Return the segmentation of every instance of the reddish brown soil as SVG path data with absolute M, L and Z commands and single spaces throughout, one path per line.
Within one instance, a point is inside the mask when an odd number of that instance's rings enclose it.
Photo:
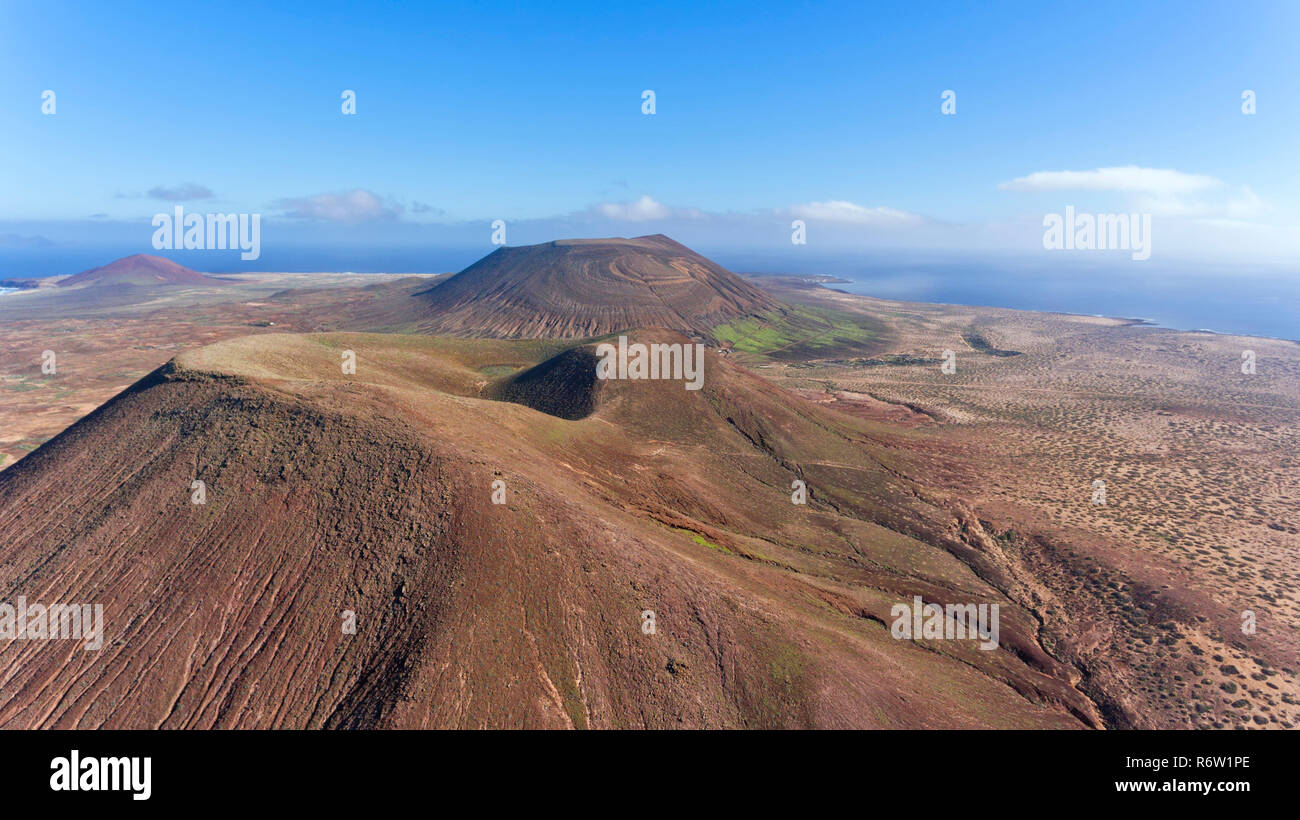
M 81 272 L 58 282 L 59 287 L 71 287 L 81 285 L 111 285 L 120 284 L 150 286 L 167 285 L 223 285 L 222 279 L 208 276 L 161 257 L 143 254 L 137 254 L 114 261 L 106 265 Z
M 941 460 L 907 452 L 905 436 L 809 404 L 710 354 L 704 391 L 684 391 L 680 382 L 603 382 L 590 387 L 595 411 L 568 421 L 517 404 L 480 398 L 494 383 L 482 373 L 544 365 L 547 345 L 370 335 L 267 335 L 220 344 L 181 356 L 0 475 L 0 595 L 37 601 L 104 603 L 108 640 L 98 653 L 71 641 L 13 641 L 0 648 L 3 727 L 884 727 L 1079 727 L 1100 725 L 1092 704 L 1073 685 L 1078 676 L 1039 648 L 1035 618 L 997 590 L 1000 560 L 958 499 L 927 492 L 917 479 L 947 469 Z M 968 642 L 899 642 L 888 634 L 889 608 L 917 593 L 929 600 L 1001 602 L 1001 649 L 983 653 Z M 810 504 L 789 503 L 793 478 L 808 481 Z M 340 373 L 340 350 L 356 351 L 357 375 Z M 190 481 L 207 483 L 207 504 L 190 504 Z M 491 504 L 492 480 L 506 482 L 507 504 Z M 344 609 L 359 616 L 355 636 L 340 629 Z M 656 612 L 656 634 L 641 631 L 644 610 Z
M 428 306 L 422 330 L 439 334 L 509 338 L 571 338 L 592 337 L 635 328 L 664 327 L 702 338 L 715 326 L 743 316 L 756 316 L 778 309 L 780 305 L 765 292 L 713 262 L 663 235 L 631 239 L 563 240 L 538 245 L 500 249 L 417 297 Z

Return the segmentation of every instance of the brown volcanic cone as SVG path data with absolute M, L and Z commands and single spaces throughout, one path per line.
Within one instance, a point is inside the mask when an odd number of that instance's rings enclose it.
M 211 277 L 161 257 L 144 254 L 136 254 L 115 261 L 103 266 L 87 270 L 62 280 L 58 283 L 61 288 L 85 284 L 96 285 L 128 284 L 133 285 L 223 285 L 222 280 Z
M 559 240 L 537 245 L 500 249 L 417 297 L 427 301 L 431 311 L 420 329 L 437 334 L 507 338 L 556 338 L 591 337 L 628 329 L 658 327 L 704 337 L 712 327 L 740 317 L 759 315 L 782 307 L 774 298 L 724 268 L 663 235 L 632 238 Z
M 592 381 L 592 345 L 370 334 L 268 335 L 192 350 L 126 391 L 0 475 L 0 603 L 103 605 L 106 636 L 97 651 L 76 640 L 0 640 L 0 728 L 403 727 L 1079 727 L 1099 724 L 1091 703 L 1071 685 L 1071 674 L 1038 646 L 1035 618 L 997 591 L 998 557 L 962 540 L 980 532 L 975 518 L 959 530 L 943 495 L 921 493 L 914 477 L 936 473 L 931 458 L 876 439 L 882 430 L 811 405 L 706 351 L 703 390 L 688 391 L 675 381 Z M 983 652 L 965 640 L 919 644 L 890 637 L 891 606 L 915 595 L 938 602 L 993 601 L 1002 604 L 1001 649 Z M 791 504 L 790 485 L 799 476 L 811 489 L 807 506 Z M 684 342 L 675 332 L 637 331 L 633 339 Z M 357 373 L 340 374 L 340 350 L 356 351 Z M 195 478 L 206 481 L 206 504 L 190 503 Z M 646 611 L 654 612 L 655 630 L 642 630 Z M 492 503 L 498 479 L 506 503 Z

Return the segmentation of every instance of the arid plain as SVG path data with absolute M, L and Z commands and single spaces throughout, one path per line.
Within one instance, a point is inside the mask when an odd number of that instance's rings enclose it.
M 780 297 L 857 314 L 876 324 L 889 343 L 876 356 L 855 358 L 746 357 L 759 372 L 815 401 L 912 427 L 957 455 L 970 471 L 953 489 L 967 495 L 1005 548 L 1023 566 L 1046 632 L 1058 649 L 1105 676 L 1123 675 L 1124 686 L 1098 685 L 1094 695 L 1135 727 L 1296 726 L 1300 608 L 1300 343 L 1163 329 L 1128 320 L 880 300 L 788 283 Z M 955 373 L 940 370 L 945 350 L 955 352 Z M 1242 372 L 1246 351 L 1253 353 L 1254 373 Z M 1094 503 L 1097 481 L 1104 482 L 1104 503 Z
M 6 656 L 21 694 L 0 711 L 3 725 L 733 725 L 1293 728 L 1300 720 L 1299 477 L 1300 345 L 1285 341 L 1169 331 L 1124 320 L 888 301 L 843 293 L 797 277 L 699 278 L 712 263 L 671 250 L 667 276 L 685 273 L 714 287 L 706 325 L 676 328 L 707 344 L 712 381 L 698 402 L 607 389 L 588 418 L 567 422 L 537 413 L 539 390 L 575 391 L 565 369 L 583 360 L 579 343 L 621 327 L 595 320 L 530 322 L 530 332 L 563 326 L 569 341 L 444 340 L 430 332 L 486 337 L 531 293 L 508 292 L 491 311 L 470 314 L 438 275 L 242 274 L 199 285 L 46 288 L 0 297 L 0 478 L 34 449 L 45 460 L 5 488 L 10 536 L 37 521 L 84 533 L 69 519 L 31 512 L 30 499 L 49 490 L 45 464 L 66 463 L 78 446 L 111 446 L 135 403 L 162 437 L 225 389 L 238 407 L 287 401 L 343 414 L 353 404 L 397 417 L 491 476 L 495 454 L 512 453 L 513 482 L 537 489 L 510 526 L 526 578 L 586 609 L 547 623 L 575 644 L 573 665 L 537 649 L 541 683 L 526 684 L 540 711 L 511 704 L 509 690 L 534 672 L 522 661 L 495 667 L 485 652 L 513 638 L 501 632 L 468 661 L 446 646 L 436 650 L 458 682 L 391 671 L 413 662 L 381 646 L 381 671 L 356 668 L 350 690 L 316 693 L 279 711 L 253 693 L 258 681 L 197 683 L 204 630 L 177 633 L 194 646 L 137 705 L 96 710 L 70 681 L 91 668 L 72 657 L 63 673 L 26 651 Z M 1004 650 L 992 654 L 934 645 L 902 647 L 888 638 L 888 603 L 915 594 L 938 600 L 960 593 L 1004 602 Z M 638 597 L 665 596 L 664 608 L 695 612 L 698 632 L 646 672 L 608 623 L 637 608 Z M 435 625 L 409 620 L 406 580 L 392 596 L 413 628 L 480 641 L 490 629 L 449 608 Z M 113 403 L 119 424 L 47 441 L 169 361 L 170 372 Z M 616 551 L 554 499 L 598 512 L 610 527 L 667 552 Z M 375 541 L 358 547 L 397 578 L 420 578 L 423 548 L 393 557 Z M 333 645 L 273 662 L 263 685 L 287 693 L 289 668 L 326 662 Z M 576 555 L 528 536 L 528 514 L 551 516 L 554 529 L 587 546 Z M 293 467 L 259 438 L 245 485 Z M 348 381 L 322 375 L 344 346 L 375 366 Z M 41 576 L 51 548 L 28 534 L 17 582 Z M 787 508 L 791 475 L 810 485 L 810 520 Z M 522 409 L 474 403 L 514 381 Z M 564 553 L 589 575 L 576 582 L 541 558 Z M 453 421 L 472 404 L 501 439 Z M 438 564 L 430 586 L 465 584 L 461 570 Z M 648 716 L 622 700 L 640 692 L 665 711 Z M 420 300 L 447 302 L 433 328 Z M 426 445 L 381 437 L 378 445 L 418 452 Z M 129 517 L 143 522 L 147 496 L 131 496 Z M 95 542 L 111 552 L 124 542 L 99 528 Z M 132 678 L 135 662 L 123 655 L 111 677 Z M 563 280 L 566 258 L 536 250 Z M 405 488 L 382 486 L 380 504 L 394 504 Z M 678 571 L 691 591 L 660 589 Z M 57 373 L 42 373 L 44 350 L 56 353 Z M 674 405 L 692 424 L 655 417 Z M 231 451 L 195 455 L 228 465 Z M 1243 373 L 1243 350 L 1254 353 L 1254 373 Z M 276 428 L 290 424 L 279 410 L 266 416 Z M 239 438 L 226 420 L 213 437 Z M 151 406 L 144 396 L 166 390 L 166 402 Z M 133 692 L 112 683 L 116 704 Z M 133 576 L 123 563 L 115 593 Z

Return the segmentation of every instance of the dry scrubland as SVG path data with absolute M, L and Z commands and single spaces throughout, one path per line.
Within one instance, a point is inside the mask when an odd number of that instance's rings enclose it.
M 1294 342 L 1159 330 L 1117 320 L 988 309 L 898 303 L 809 289 L 781 292 L 783 297 L 861 314 L 883 324 L 888 343 L 869 355 L 792 362 L 753 356 L 749 363 L 805 396 L 870 415 L 900 418 L 960 455 L 971 471 L 959 486 L 1035 579 L 1047 639 L 1098 673 L 1095 696 L 1118 722 L 1141 726 L 1295 726 L 1300 720 L 1296 677 L 1300 630 L 1300 346 Z M 957 373 L 945 376 L 939 366 L 944 349 L 957 352 Z M 1242 350 L 1256 352 L 1256 374 L 1241 373 Z M 1094 480 L 1105 481 L 1106 504 L 1092 504 Z M 1242 634 L 1243 611 L 1256 615 L 1256 634 Z
M 1075 728 L 1101 725 L 1095 707 L 1076 689 L 1078 674 L 1042 650 L 1032 614 L 999 591 L 1000 575 L 954 523 L 962 503 L 917 483 L 944 466 L 876 424 L 806 403 L 710 353 L 704 390 L 687 393 L 679 382 L 595 382 L 592 345 L 560 341 L 498 341 L 373 334 L 269 335 L 233 340 L 185 353 L 6 472 L 0 483 L 0 535 L 8 549 L 0 585 L 42 598 L 107 600 L 112 643 L 96 653 L 43 642 L 14 642 L 0 650 L 3 685 L 17 695 L 0 706 L 0 726 L 13 727 L 935 727 Z M 980 652 L 969 642 L 897 642 L 887 630 L 891 605 L 915 595 L 931 600 L 995 602 L 1003 607 L 1000 651 Z M 594 410 L 572 421 L 534 410 L 559 392 Z M 795 476 L 815 488 L 807 507 L 787 502 Z M 341 611 L 354 610 L 364 626 L 353 639 L 339 634 Z M 189 504 L 189 480 L 196 475 L 207 481 L 207 505 Z M 345 376 L 338 365 L 343 349 L 357 352 L 357 374 Z M 506 482 L 507 504 L 489 503 L 493 480 Z M 657 634 L 641 632 L 643 610 L 656 612 Z M 635 334 L 642 340 L 683 341 L 658 330 Z M 514 402 L 493 399 L 511 384 Z
M 226 277 L 230 282 L 220 287 L 39 289 L 0 296 L 0 471 L 8 467 L 102 403 L 182 351 L 221 340 L 255 333 L 324 330 L 363 319 L 374 303 L 391 301 L 392 295 L 428 286 L 434 278 L 375 274 L 250 274 Z M 56 352 L 56 374 L 42 373 L 42 351 Z
M 6 596 L 107 601 L 110 644 L 99 654 L 36 641 L 0 647 L 1 726 L 396 726 L 1295 727 L 1300 616 L 1296 585 L 1300 346 L 1287 342 L 1162 331 L 1113 320 L 873 300 L 779 279 L 759 280 L 778 300 L 754 299 L 710 334 L 704 391 L 657 383 L 593 383 L 589 342 L 430 338 L 428 277 L 264 274 L 214 288 L 38 292 L 0 299 L 0 452 L 10 455 L 0 476 L 0 588 Z M 888 636 L 889 606 L 919 593 L 928 601 L 989 601 L 1003 606 L 1001 649 L 983 653 L 960 641 L 900 642 Z M 484 327 L 509 336 L 540 291 L 523 279 L 496 301 Z M 685 293 L 715 279 L 740 294 L 727 271 L 694 263 L 646 268 Z M 348 642 L 337 631 L 339 611 L 353 608 L 368 627 Z M 154 373 L 17 464 L 16 460 L 150 371 Z M 208 505 L 188 504 L 189 481 L 197 475 L 209 483 Z M 661 632 L 650 639 L 639 630 L 642 609 L 656 611 Z M 808 507 L 788 503 L 793 478 L 808 482 Z M 488 504 L 492 479 L 507 481 L 509 504 Z M 58 375 L 39 373 L 43 349 L 58 353 Z M 1241 350 L 1256 351 L 1257 374 L 1240 373 Z M 342 350 L 356 350 L 357 374 L 340 372 Z M 942 350 L 957 352 L 957 373 L 940 373 Z M 1106 481 L 1106 505 L 1092 505 L 1093 481 Z M 1242 611 L 1255 613 L 1258 631 L 1242 634 Z M 622 263 L 607 268 L 618 278 L 642 268 Z

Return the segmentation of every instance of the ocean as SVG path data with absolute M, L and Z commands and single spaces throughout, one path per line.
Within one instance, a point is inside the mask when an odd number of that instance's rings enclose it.
M 848 280 L 843 283 L 828 283 L 826 287 L 888 299 L 997 307 L 1140 319 L 1162 327 L 1300 340 L 1300 263 L 1292 267 L 1238 267 L 1207 265 L 1159 266 L 1154 263 L 1124 263 L 1050 267 L 1024 259 L 966 260 L 826 259 L 800 265 L 764 263 L 750 255 L 726 261 L 726 254 L 719 254 L 718 261 L 736 270 L 776 273 L 826 274 Z
M 998 307 L 1142 319 L 1163 327 L 1300 340 L 1300 263 L 1267 266 L 1156 261 L 1134 262 L 1107 254 L 1066 256 L 1056 255 L 941 254 L 918 251 L 874 252 L 712 248 L 702 243 L 695 249 L 737 273 L 825 274 L 847 280 L 827 287 L 889 299 Z M 163 255 L 208 272 L 255 271 L 447 272 L 459 270 L 491 251 L 490 247 L 320 247 L 271 249 L 255 263 L 239 263 L 237 253 L 205 252 L 203 263 L 177 253 Z M 9 277 L 78 272 L 139 250 L 125 247 L 0 251 L 0 269 Z
M 845 285 L 827 285 L 851 292 L 912 301 L 941 302 L 1141 319 L 1163 327 L 1300 340 L 1300 276 L 1266 277 L 1241 275 L 1215 276 L 1158 276 L 1136 277 L 1125 275 L 1054 278 L 1007 274 L 969 276 L 960 271 L 930 271 L 924 273 L 884 271 L 860 275 Z

